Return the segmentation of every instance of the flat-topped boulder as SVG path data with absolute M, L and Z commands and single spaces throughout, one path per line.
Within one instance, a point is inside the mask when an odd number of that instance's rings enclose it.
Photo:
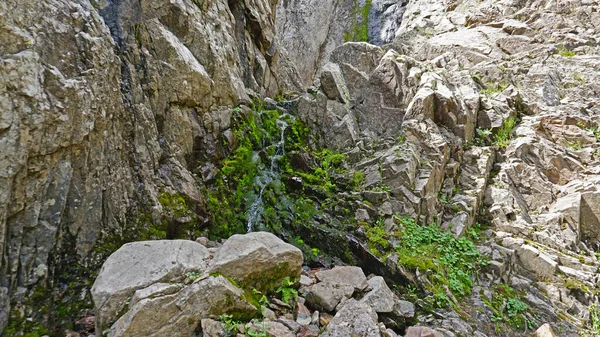
M 232 235 L 215 254 L 210 267 L 210 272 L 219 274 L 232 279 L 245 289 L 255 289 L 264 292 L 274 288 L 285 278 L 295 279 L 299 278 L 303 261 L 303 254 L 298 248 L 286 243 L 273 234 L 266 232 L 255 232 L 242 235 Z

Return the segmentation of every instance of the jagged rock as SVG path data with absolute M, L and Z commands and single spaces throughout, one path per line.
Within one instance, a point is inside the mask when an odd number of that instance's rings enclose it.
M 537 249 L 531 246 L 525 244 L 517 248 L 516 252 L 520 262 L 526 269 L 542 277 L 551 278 L 556 272 L 558 264 L 547 255 L 541 252 Z
M 442 337 L 442 335 L 434 330 L 426 327 L 418 326 L 411 326 L 406 330 L 405 337 Z
M 589 192 L 581 195 L 581 199 L 579 220 L 582 239 L 590 245 L 596 245 L 600 244 L 600 193 L 595 193 Z
M 534 333 L 534 337 L 556 337 L 556 336 L 553 331 L 551 326 L 547 323 L 545 323 L 537 329 Z
M 343 283 L 337 283 L 333 281 L 324 281 L 311 286 L 306 298 L 307 304 L 314 308 L 320 309 L 329 312 L 333 312 L 337 305 L 344 299 L 350 298 L 353 294 L 355 289 L 352 285 Z
M 209 253 L 206 247 L 192 241 L 179 240 L 169 241 L 147 241 L 129 243 L 124 245 L 106 260 L 95 281 L 91 291 L 95 307 L 97 330 L 99 334 L 117 318 L 117 313 L 122 310 L 126 302 L 137 290 L 145 288 L 155 283 L 166 282 L 175 282 L 183 280 L 186 272 L 203 272 L 207 271 Z
M 333 318 L 333 316 L 325 312 L 321 313 L 320 312 L 319 323 L 322 326 L 326 326 L 330 323 Z
M 294 279 L 299 278 L 303 261 L 302 252 L 297 248 L 284 242 L 271 233 L 263 232 L 255 232 L 242 235 L 232 235 L 217 252 L 211 262 L 210 273 L 217 273 L 231 278 L 244 287 L 251 289 L 255 288 L 266 293 L 287 277 Z
M 202 319 L 201 322 L 203 337 L 223 337 L 226 335 L 224 323 L 210 319 Z
M 380 333 L 377 321 L 377 315 L 373 309 L 366 304 L 350 299 L 346 303 L 330 322 L 325 331 L 319 336 L 326 337 L 344 337 L 356 335 L 367 337 L 380 337 Z
M 313 280 L 309 277 L 305 275 L 301 275 L 299 282 L 300 285 L 303 286 L 309 286 L 313 285 Z
M 397 301 L 397 299 L 393 293 L 386 284 L 384 279 L 380 276 L 375 276 L 368 280 L 369 285 L 372 290 L 367 293 L 360 301 L 365 303 L 375 310 L 378 313 L 387 313 L 392 312 Z
M 366 277 L 363 271 L 360 267 L 350 266 L 342 266 L 340 267 L 335 267 L 331 269 L 317 272 L 315 275 L 319 282 L 327 283 L 335 285 L 346 285 L 350 286 L 354 290 L 358 291 L 362 291 L 366 289 L 368 285 Z
M 238 317 L 252 317 L 258 313 L 257 308 L 244 300 L 244 291 L 234 286 L 223 276 L 208 276 L 198 280 L 191 285 L 174 294 L 163 296 L 145 298 L 130 306 L 129 310 L 118 320 L 114 324 L 106 334 L 110 337 L 143 336 L 191 336 L 198 328 L 203 317 L 208 317 L 216 319 L 222 314 L 234 314 Z M 98 335 L 103 334 L 101 330 L 96 330 Z

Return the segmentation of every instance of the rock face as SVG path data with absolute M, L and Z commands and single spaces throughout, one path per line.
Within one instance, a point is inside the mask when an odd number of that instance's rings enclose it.
M 518 289 L 527 305 L 545 321 L 589 322 L 589 305 L 598 302 L 598 249 L 600 238 L 600 66 L 598 42 L 600 19 L 598 0 L 541 1 L 321 0 L 170 1 L 8 0 L 0 3 L 0 302 L 0 333 L 10 321 L 29 330 L 64 322 L 62 304 L 90 301 L 86 278 L 93 274 L 110 252 L 129 240 L 193 238 L 210 223 L 205 192 L 237 138 L 231 129 L 232 108 L 257 96 L 271 96 L 292 91 L 300 97 L 289 103 L 316 139 L 309 145 L 347 153 L 347 170 L 364 177 L 358 193 L 339 193 L 340 199 L 352 196 L 350 228 L 360 239 L 351 238 L 375 267 L 408 278 L 392 253 L 384 263 L 370 253 L 361 228 L 352 221 L 381 225 L 386 234 L 402 230 L 392 219 L 396 213 L 427 223 L 436 222 L 457 236 L 469 235 L 476 222 L 490 225 L 480 248 L 492 261 L 479 281 L 483 291 L 471 294 L 468 300 L 485 309 L 485 290 L 500 282 Z M 253 312 L 234 285 L 223 277 L 203 277 L 191 285 L 180 284 L 184 273 L 215 271 L 244 285 L 262 288 L 257 275 L 270 274 L 269 288 L 285 276 L 299 276 L 300 252 L 261 234 L 247 237 L 251 245 L 241 250 L 241 238 L 233 238 L 214 254 L 201 247 L 175 241 L 187 255 L 176 257 L 132 244 L 110 258 L 93 291 L 99 313 L 96 321 L 105 329 L 126 299 L 131 297 L 127 313 L 110 334 L 144 335 L 153 323 L 139 319 L 159 305 L 168 309 L 163 315 L 183 324 L 202 292 L 216 290 L 234 299 L 230 310 L 244 314 Z M 341 306 L 352 296 L 368 309 L 363 333 L 371 333 L 373 311 L 383 318 L 411 316 L 411 308 L 395 300 L 390 312 L 390 291 L 378 278 L 369 279 L 371 289 L 323 276 L 316 284 L 306 284 L 309 303 L 354 320 Z M 446 319 L 426 317 L 428 324 L 464 335 L 478 335 L 473 326 L 446 312 Z M 123 257 L 135 258 L 151 267 L 136 280 L 121 277 Z M 209 318 L 213 307 L 222 306 L 221 297 L 200 306 Z M 497 317 L 485 310 L 476 314 L 478 325 Z M 327 333 L 350 333 L 338 319 Z M 171 326 L 185 332 L 201 323 L 194 318 L 189 325 Z M 334 228 L 326 215 L 314 221 Z M 363 274 L 347 274 L 342 279 L 365 278 Z M 210 267 L 203 259 L 215 257 Z M 424 326 L 418 334 L 431 334 Z

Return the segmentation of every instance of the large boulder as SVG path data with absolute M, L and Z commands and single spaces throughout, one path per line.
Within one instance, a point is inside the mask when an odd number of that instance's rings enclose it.
M 210 255 L 207 248 L 193 241 L 177 240 L 147 241 L 129 243 L 124 245 L 106 260 L 97 277 L 91 291 L 95 307 L 96 319 L 96 329 L 99 335 L 108 326 L 117 319 L 118 313 L 123 310 L 126 303 L 137 290 L 145 288 L 153 284 L 162 282 L 167 283 L 174 283 L 182 280 L 187 272 L 195 272 L 200 273 L 205 272 L 208 266 L 206 261 Z
M 221 314 L 230 314 L 236 319 L 251 318 L 258 314 L 258 309 L 244 299 L 244 291 L 236 287 L 223 276 L 205 276 L 189 286 L 174 294 L 162 296 L 155 296 L 149 293 L 147 297 L 130 306 L 129 311 L 122 316 L 108 331 L 107 337 L 142 337 L 159 336 L 182 337 L 194 336 L 204 318 L 218 319 Z M 97 335 L 101 335 L 101 331 L 96 330 Z
M 319 336 L 324 337 L 345 337 L 352 336 L 375 337 L 380 337 L 380 332 L 377 320 L 377 315 L 373 309 L 365 303 L 359 302 L 351 298 L 334 317 L 329 324 L 325 332 Z
M 303 253 L 297 248 L 284 242 L 273 234 L 265 232 L 255 232 L 242 235 L 232 235 L 216 253 L 210 267 L 210 272 L 219 274 L 232 279 L 246 289 L 256 289 L 263 292 L 271 290 L 285 278 L 295 279 L 299 278 L 303 261 Z

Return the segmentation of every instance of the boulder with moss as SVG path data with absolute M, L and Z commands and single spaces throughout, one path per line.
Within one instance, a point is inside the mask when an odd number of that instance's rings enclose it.
M 246 289 L 255 289 L 264 292 L 275 287 L 286 278 L 299 279 L 303 260 L 303 253 L 297 248 L 284 242 L 271 233 L 263 232 L 254 232 L 243 235 L 232 235 L 215 254 L 210 267 L 210 272 L 219 274 L 232 279 Z

